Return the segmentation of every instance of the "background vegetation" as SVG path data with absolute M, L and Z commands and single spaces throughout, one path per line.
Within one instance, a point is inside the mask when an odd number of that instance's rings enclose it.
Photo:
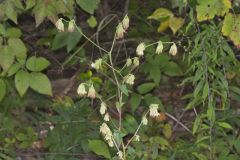
M 100 159 L 120 159 L 119 153 L 116 149 L 109 146 L 99 132 L 99 128 L 104 121 L 100 112 L 101 100 L 81 96 L 76 93 L 80 83 L 88 83 L 95 87 L 96 91 L 100 97 L 106 99 L 109 114 L 113 123 L 121 121 L 121 130 L 112 130 L 114 139 L 121 144 L 127 144 L 131 141 L 126 150 L 125 159 L 134 160 L 142 159 L 173 160 L 240 160 L 240 87 L 240 65 L 239 61 L 240 37 L 240 0 L 107 0 L 0 0 L 0 159 L 31 159 L 64 160 L 87 159 L 91 160 Z M 147 113 L 150 104 L 158 104 L 160 115 L 154 118 L 148 118 L 148 124 L 141 126 L 138 132 L 139 142 L 130 140 L 134 137 L 139 124 L 143 123 L 142 116 Z M 136 58 L 136 48 L 142 42 L 148 46 L 144 51 L 144 55 L 139 57 L 139 67 L 125 68 L 126 60 Z M 126 78 L 129 72 L 136 77 L 133 85 L 123 84 L 116 86 L 115 74 L 119 69 Z M 116 31 L 126 14 L 130 20 L 130 26 L 125 32 L 123 38 L 113 40 Z M 56 22 L 62 17 L 66 31 L 60 32 L 56 27 Z M 95 63 L 101 57 L 106 64 L 99 69 L 90 65 Z M 74 32 L 67 32 L 68 21 L 75 20 Z M 156 44 L 163 41 L 163 52 L 156 55 Z M 173 42 L 177 47 L 177 54 L 168 54 Z M 112 42 L 116 42 L 111 51 L 110 58 L 103 52 L 111 48 Z M 122 96 L 120 101 L 116 98 L 115 94 L 120 92 Z M 108 61 L 112 62 L 110 69 L 106 66 Z

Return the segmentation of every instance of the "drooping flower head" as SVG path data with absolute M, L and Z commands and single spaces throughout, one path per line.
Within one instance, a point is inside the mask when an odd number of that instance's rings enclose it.
M 138 56 L 143 56 L 144 54 L 144 52 L 145 48 L 146 48 L 144 43 L 143 42 L 139 44 L 136 49 L 136 52 Z
M 88 92 L 88 97 L 94 99 L 96 96 L 96 92 L 94 87 L 93 84 L 92 84 L 89 89 Z
M 100 108 L 100 114 L 103 114 L 101 115 L 105 114 L 105 113 L 107 109 L 106 103 L 102 102 Z
M 83 96 L 87 94 L 85 87 L 85 86 L 82 82 L 78 87 L 77 92 L 79 96 Z
M 160 42 L 159 40 L 158 45 L 156 49 L 156 53 L 158 54 L 162 53 L 163 49 L 163 45 L 161 40 Z
M 160 105 L 156 104 L 152 104 L 148 107 L 150 108 L 150 112 L 149 115 L 154 118 L 154 117 L 158 117 L 160 114 L 158 111 L 158 106 Z
M 169 53 L 170 55 L 175 56 L 177 53 L 177 47 L 175 43 L 170 47 Z
M 129 28 L 129 19 L 128 15 L 125 15 L 124 19 L 122 21 L 122 25 L 125 31 Z
M 69 21 L 68 26 L 68 32 L 73 32 L 75 28 L 74 23 L 75 25 L 75 21 L 74 20 L 70 20 L 72 21 Z
M 116 39 L 122 39 L 124 36 L 125 31 L 122 24 L 123 23 L 119 23 L 116 29 Z
M 55 24 L 56 28 L 61 32 L 64 32 L 64 25 L 62 19 L 61 17 L 60 20 L 59 18 Z
M 134 84 L 135 76 L 132 74 L 128 74 L 128 75 L 124 77 L 124 81 L 126 84 L 133 85 Z

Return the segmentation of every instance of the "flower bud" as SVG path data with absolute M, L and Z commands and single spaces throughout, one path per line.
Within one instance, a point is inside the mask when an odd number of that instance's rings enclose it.
M 69 21 L 68 26 L 68 32 L 73 32 L 75 28 L 74 24 L 75 25 L 74 23 L 76 22 L 74 20 L 70 20 L 72 21 Z
M 124 19 L 122 21 L 122 25 L 125 31 L 129 28 L 129 19 L 128 15 L 125 15 Z
M 100 114 L 103 114 L 101 115 L 105 114 L 105 113 L 107 109 L 106 103 L 102 102 L 100 108 Z
M 116 39 L 120 39 L 123 38 L 125 30 L 124 29 L 122 23 L 119 23 L 116 30 Z
M 144 55 L 145 45 L 143 42 L 141 43 L 137 46 L 136 52 L 138 56 L 143 56 Z
M 139 135 L 135 135 L 135 141 L 139 142 L 140 140 L 140 136 Z
M 142 120 L 142 124 L 145 125 L 149 124 L 148 123 L 148 121 L 146 117 L 146 116 L 143 116 Z
M 94 87 L 93 84 L 92 84 L 89 89 L 88 93 L 88 97 L 94 99 L 96 96 L 96 92 Z
M 133 63 L 134 67 L 140 66 L 139 65 L 139 58 L 138 57 L 134 57 L 133 59 Z
M 61 32 L 64 32 L 64 25 L 62 21 L 62 18 L 58 19 L 58 20 L 55 24 L 56 28 Z
M 163 49 L 163 45 L 161 40 L 160 42 L 159 40 L 158 45 L 156 49 L 156 53 L 158 54 L 162 53 Z
M 128 58 L 126 62 L 126 66 L 128 67 L 132 65 L 132 61 L 131 58 Z
M 125 78 L 124 76 L 124 81 L 126 84 L 133 85 L 134 84 L 135 76 L 132 74 L 128 74 Z
M 175 43 L 170 47 L 169 53 L 170 55 L 175 56 L 177 53 L 177 47 Z
M 104 121 L 108 122 L 110 119 L 109 113 L 106 113 L 104 117 Z
M 82 82 L 78 87 L 77 92 L 79 96 L 83 96 L 87 94 L 85 87 L 85 86 Z

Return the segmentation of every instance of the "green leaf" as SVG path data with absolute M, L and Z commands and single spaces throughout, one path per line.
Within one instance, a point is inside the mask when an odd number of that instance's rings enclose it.
M 16 58 L 20 64 L 24 64 L 26 60 L 27 54 L 27 49 L 25 45 L 21 39 L 15 38 L 11 38 L 8 40 L 8 44 L 12 53 L 16 56 Z
M 6 34 L 7 37 L 14 38 L 20 38 L 22 34 L 21 30 L 17 28 L 13 28 L 15 27 L 7 29 Z
M 134 112 L 140 104 L 142 99 L 142 96 L 138 94 L 134 93 L 133 93 L 131 97 L 131 100 L 130 100 L 132 112 Z
M 43 94 L 47 95 L 52 96 L 52 91 L 51 84 L 48 78 L 45 74 L 38 72 L 32 72 L 30 75 L 29 82 L 30 80 L 30 87 L 37 92 L 41 94 Z
M 47 10 L 44 2 L 43 4 L 40 0 L 39 3 L 34 7 L 33 12 L 35 16 L 36 26 L 37 27 L 42 23 L 44 19 L 47 15 Z
M 128 114 L 126 114 L 124 118 L 123 124 L 124 128 L 129 132 L 127 133 L 134 133 L 135 132 L 137 127 L 138 127 L 138 124 L 136 120 L 132 115 Z
M 228 129 L 233 129 L 233 128 L 229 123 L 223 122 L 217 122 L 218 125 L 223 128 Z
M 50 62 L 46 59 L 43 57 L 39 57 L 33 56 L 31 57 L 27 60 L 26 65 L 27 69 L 29 69 L 31 71 L 41 71 L 47 68 L 50 64 Z
M 152 15 L 148 17 L 148 19 L 161 20 L 159 19 L 167 18 L 173 16 L 173 13 L 169 10 L 165 8 L 159 8 L 155 10 Z
M 17 14 L 16 9 L 14 9 L 13 3 L 9 1 L 9 2 L 6 3 L 5 8 L 5 13 L 9 19 L 10 19 L 17 24 Z
M 230 13 L 229 13 L 225 16 L 223 25 L 222 30 L 223 35 L 228 37 L 233 41 L 236 46 L 239 45 L 240 45 L 240 22 L 239 24 L 240 20 L 240 15 L 234 15 Z
M 97 21 L 95 17 L 93 16 L 91 16 L 87 21 L 88 25 L 92 28 L 95 28 L 97 25 Z
M 208 83 L 205 83 L 204 87 L 203 88 L 203 99 L 205 100 L 209 94 L 209 88 Z
M 1 79 L 0 80 L 0 103 L 2 101 L 6 93 L 6 86 L 5 82 Z
M 10 68 L 14 61 L 14 52 L 13 54 L 9 46 L 3 46 L 0 50 L 0 64 L 4 71 L 6 71 Z
M 140 84 L 142 85 L 138 86 L 137 91 L 141 94 L 145 94 L 149 92 L 154 89 L 155 85 L 155 83 L 143 83 L 145 84 Z
M 222 16 L 228 12 L 231 7 L 231 1 L 229 0 L 198 0 L 199 5 L 196 8 L 197 13 L 197 17 L 198 21 L 202 21 L 212 19 L 216 16 Z
M 174 34 L 182 27 L 184 23 L 184 19 L 183 18 L 171 17 L 169 21 L 169 27 L 170 27 Z
M 94 152 L 94 153 L 98 155 L 103 156 L 108 159 L 111 159 L 111 155 L 110 154 L 109 149 L 105 143 L 103 141 L 99 140 L 89 140 L 89 141 L 88 145 L 90 150 Z
M 72 51 L 77 44 L 80 40 L 82 36 L 81 33 L 80 33 L 77 31 L 75 32 L 68 33 L 67 44 L 67 52 L 68 52 Z
M 182 70 L 179 65 L 174 62 L 170 62 L 165 66 L 164 67 L 164 73 L 169 76 L 181 76 L 183 74 Z
M 122 92 L 127 96 L 128 96 L 128 90 L 126 86 L 127 85 L 120 85 L 119 87 Z
M 151 78 L 155 83 L 157 86 L 160 82 L 161 78 L 161 68 L 160 70 L 159 66 L 153 65 L 152 66 L 149 72 L 149 78 Z
M 91 14 L 95 13 L 94 12 L 94 9 L 95 11 L 98 7 L 99 2 L 100 4 L 100 0 L 76 0 L 77 4 L 85 11 Z
M 193 129 L 193 134 L 195 134 L 199 127 L 201 123 L 201 117 L 199 116 L 197 116 L 194 122 Z
M 36 4 L 36 0 L 27 0 L 26 3 L 26 8 L 25 9 L 27 10 L 31 8 Z
M 171 138 L 172 134 L 172 128 L 170 124 L 165 124 L 163 128 L 163 134 L 167 139 Z
M 22 66 L 18 63 L 12 65 L 11 66 L 7 72 L 7 77 L 9 77 L 15 74 L 21 67 Z
M 16 73 L 15 78 L 15 86 L 20 96 L 23 97 L 27 90 L 29 86 L 29 74 L 28 72 L 23 70 L 20 70 Z

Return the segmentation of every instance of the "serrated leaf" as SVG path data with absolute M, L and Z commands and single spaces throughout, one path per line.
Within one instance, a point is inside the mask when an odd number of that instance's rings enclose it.
M 29 69 L 31 71 L 41 71 L 47 68 L 50 64 L 50 62 L 46 59 L 43 57 L 39 57 L 33 56 L 31 57 L 27 60 L 26 65 L 27 69 Z
M 94 12 L 94 9 L 95 11 L 98 7 L 99 2 L 100 4 L 100 0 L 76 0 L 77 4 L 85 11 L 91 14 L 95 13 Z
M 20 70 L 16 73 L 15 78 L 15 86 L 20 96 L 23 97 L 29 87 L 29 74 L 28 72 L 23 70 Z
M 25 45 L 21 39 L 17 38 L 11 38 L 8 40 L 8 44 L 12 53 L 16 56 L 16 58 L 20 64 L 24 64 L 26 60 L 27 54 L 27 49 Z
M 98 155 L 103 156 L 108 159 L 112 158 L 111 157 L 109 150 L 109 149 L 105 143 L 103 141 L 99 140 L 89 140 L 88 146 L 90 150 L 94 152 L 94 153 Z
M 6 86 L 5 82 L 1 79 L 0 80 L 0 103 L 2 101 L 6 93 Z
M 174 34 L 182 27 L 184 23 L 184 19 L 182 18 L 174 17 L 174 16 L 170 18 L 169 22 L 169 26 L 173 32 Z
M 223 35 L 228 37 L 233 41 L 236 46 L 240 45 L 240 15 L 234 15 L 230 13 L 229 13 L 225 16 L 224 20 L 222 30 Z
M 155 83 L 143 83 L 145 84 L 140 84 L 142 85 L 138 86 L 137 91 L 141 94 L 145 94 L 149 92 L 154 89 L 155 85 Z
M 165 8 L 159 8 L 155 10 L 152 15 L 147 18 L 150 19 L 159 20 L 163 18 L 167 18 L 173 16 L 173 13 L 169 10 Z
M 198 0 L 199 5 L 196 8 L 197 13 L 197 17 L 198 21 L 202 21 L 212 19 L 216 16 L 222 16 L 228 12 L 231 7 L 231 1 L 229 0 Z
M 52 90 L 50 81 L 46 75 L 42 73 L 38 72 L 32 72 L 30 75 L 29 82 L 30 80 L 30 87 L 37 92 L 41 94 L 43 94 L 47 95 L 52 96 Z

